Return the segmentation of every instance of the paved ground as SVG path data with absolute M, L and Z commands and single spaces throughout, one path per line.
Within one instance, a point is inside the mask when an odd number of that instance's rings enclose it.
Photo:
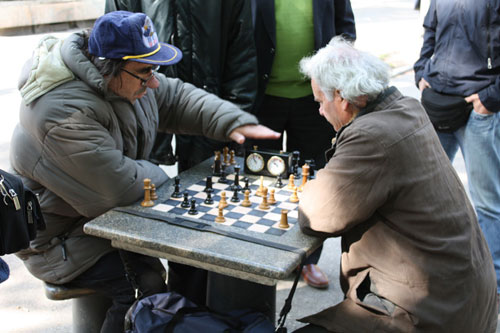
M 413 72 L 404 70 L 410 69 L 417 57 L 421 43 L 421 28 L 419 12 L 413 10 L 414 0 L 351 0 L 354 10 L 358 35 L 357 46 L 382 58 L 394 67 L 395 76 L 392 83 L 398 87 L 405 94 L 418 98 L 419 94 L 413 83 Z M 32 277 L 17 258 L 11 254 L 3 257 L 8 263 L 11 269 L 11 278 L 0 285 L 0 321 L 3 332 L 34 332 L 43 333 L 70 332 L 71 322 L 71 309 L 69 301 L 49 301 L 44 296 L 41 282 Z M 20 99 L 16 86 L 18 74 L 25 59 L 30 55 L 31 51 L 41 35 L 0 37 L 0 63 L 2 75 L 0 79 L 0 104 L 3 112 L 0 124 L 0 168 L 4 169 L 8 168 L 8 152 L 11 133 L 17 121 Z M 330 239 L 325 242 L 325 246 L 319 264 L 331 280 L 330 289 L 322 291 L 313 289 L 301 282 L 298 287 L 291 312 L 288 317 L 287 324 L 290 331 L 303 325 L 294 320 L 341 301 L 342 296 L 337 282 L 340 252 L 338 239 Z M 277 311 L 282 305 L 292 283 L 292 279 L 278 283 Z M 462 159 L 458 158 L 455 166 L 465 184 L 467 183 Z M 68 32 L 57 34 L 64 37 Z M 169 168 L 168 173 L 172 175 L 173 171 Z

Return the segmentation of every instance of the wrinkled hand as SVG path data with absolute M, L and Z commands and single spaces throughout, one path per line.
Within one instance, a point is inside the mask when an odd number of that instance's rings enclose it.
M 246 138 L 259 139 L 280 139 L 281 134 L 270 129 L 262 125 L 243 125 L 233 130 L 230 134 L 230 139 L 240 144 L 244 143 Z
M 418 84 L 419 89 L 421 92 L 426 88 L 431 88 L 430 84 L 423 78 L 422 77 Z
M 469 103 L 473 103 L 473 108 L 476 113 L 483 114 L 493 114 L 487 109 L 486 109 L 480 100 L 478 94 L 476 93 L 465 98 L 465 100 Z

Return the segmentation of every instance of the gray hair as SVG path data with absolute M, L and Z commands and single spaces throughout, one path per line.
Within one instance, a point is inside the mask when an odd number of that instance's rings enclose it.
M 312 56 L 303 58 L 300 62 L 300 71 L 309 78 L 314 80 L 330 102 L 333 98 L 335 90 L 339 90 L 341 97 L 356 105 L 358 98 L 362 96 L 368 97 L 368 101 L 374 100 L 388 85 L 389 81 L 389 66 L 376 57 L 368 53 L 355 49 L 351 43 L 340 36 L 335 36 L 329 43 Z

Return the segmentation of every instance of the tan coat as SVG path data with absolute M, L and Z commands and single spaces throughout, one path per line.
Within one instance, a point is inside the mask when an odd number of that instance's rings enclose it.
M 324 169 L 318 172 L 317 178 L 306 184 L 300 204 L 299 224 L 305 233 L 342 237 L 342 250 L 340 283 L 346 297 L 343 302 L 320 313 L 303 319 L 336 332 L 495 332 L 497 319 L 496 282 L 491 256 L 471 205 L 461 182 L 444 152 L 428 118 L 417 100 L 402 96 L 395 88 L 371 112 L 360 115 L 338 135 L 335 153 Z

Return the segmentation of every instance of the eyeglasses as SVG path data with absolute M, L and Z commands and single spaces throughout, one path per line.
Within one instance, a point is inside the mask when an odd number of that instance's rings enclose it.
M 146 86 L 149 82 L 155 75 L 159 68 L 159 66 L 156 66 L 151 69 L 152 73 L 147 79 L 143 78 L 123 68 L 122 69 L 122 70 L 135 78 L 139 79 L 141 82 L 141 86 Z

